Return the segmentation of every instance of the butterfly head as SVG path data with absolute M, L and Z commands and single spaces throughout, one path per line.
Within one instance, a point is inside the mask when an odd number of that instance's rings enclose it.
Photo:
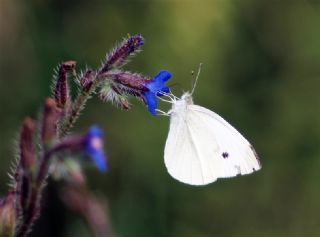
M 190 92 L 186 92 L 182 95 L 181 100 L 182 101 L 185 103 L 187 104 L 185 105 L 193 104 L 192 94 Z

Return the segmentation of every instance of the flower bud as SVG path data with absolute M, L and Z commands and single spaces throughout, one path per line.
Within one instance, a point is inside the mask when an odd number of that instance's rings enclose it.
M 42 140 L 45 144 L 49 144 L 55 140 L 57 136 L 57 124 L 61 115 L 62 111 L 57 106 L 56 101 L 51 98 L 47 98 L 44 105 L 43 123 L 42 126 Z
M 23 123 L 23 124 L 20 135 L 20 157 L 21 165 L 24 170 L 29 170 L 34 166 L 36 157 L 33 142 L 33 137 L 36 127 L 35 122 L 30 118 L 26 118 Z
M 4 199 L 0 200 L 0 236 L 3 237 L 13 237 L 15 233 L 16 224 L 17 218 L 15 206 L 15 196 L 13 192 L 10 192 Z
M 80 80 L 80 84 L 85 92 L 89 92 L 89 91 L 91 88 L 93 84 L 94 76 L 94 72 L 91 70 L 87 70 L 81 78 Z
M 59 69 L 54 90 L 54 97 L 58 107 L 63 108 L 65 107 L 69 99 L 69 88 L 67 78 L 69 72 L 70 72 L 75 75 L 76 62 L 74 61 L 69 61 L 62 63 L 59 67 Z
M 114 73 L 108 73 L 106 76 L 107 78 L 112 80 L 119 89 L 136 91 L 138 93 L 142 93 L 148 89 L 146 89 L 146 85 L 150 79 L 136 73 L 124 72 L 116 72 Z
M 128 57 L 132 55 L 139 50 L 140 47 L 144 44 L 144 40 L 142 36 L 140 35 L 136 35 L 134 36 L 129 36 L 128 38 L 124 39 L 122 43 L 121 43 L 113 50 L 107 55 L 106 60 L 104 64 L 99 73 L 100 74 L 102 74 L 108 71 L 113 68 L 123 66 L 127 61 Z

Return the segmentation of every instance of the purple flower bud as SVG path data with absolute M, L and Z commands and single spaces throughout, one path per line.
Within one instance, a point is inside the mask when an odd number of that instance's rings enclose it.
M 21 131 L 20 136 L 20 157 L 21 165 L 24 170 L 29 170 L 34 166 L 36 158 L 35 151 L 33 143 L 33 138 L 36 127 L 35 122 L 30 118 L 26 118 L 24 121 Z
M 136 52 L 137 52 L 140 47 L 144 44 L 144 40 L 142 36 L 140 35 L 134 35 L 136 36 L 131 36 L 123 40 L 123 42 L 121 43 L 113 50 L 107 55 L 106 60 L 104 64 L 99 73 L 100 74 L 102 74 L 108 71 L 113 68 L 123 66 L 127 61 L 128 57 L 132 55 Z
M 47 98 L 45 102 L 44 109 L 43 119 L 42 128 L 42 141 L 46 144 L 48 144 L 54 141 L 54 140 L 57 136 L 57 124 L 62 113 L 61 109 L 58 108 L 56 102 L 51 98 Z
M 146 84 L 150 81 L 149 78 L 142 76 L 142 75 L 129 72 L 117 72 L 113 73 L 109 73 L 105 75 L 105 77 L 109 78 L 105 80 L 111 79 L 113 84 L 112 84 L 118 94 L 127 94 L 137 96 L 141 96 L 143 92 L 147 90 L 146 88 Z
M 15 203 L 15 194 L 11 191 L 4 199 L 0 199 L 0 236 L 7 237 L 13 237 L 15 233 L 15 230 L 17 221 L 17 217 Z
M 74 75 L 75 73 L 76 61 L 69 61 L 62 63 L 59 67 L 59 69 L 55 85 L 54 92 L 55 101 L 56 101 L 58 107 L 63 108 L 64 108 L 69 99 L 69 91 L 67 79 L 67 74 L 71 71 Z
M 86 136 L 84 144 L 86 153 L 92 160 L 100 171 L 104 172 L 107 170 L 106 159 L 104 152 L 103 145 L 103 135 L 104 137 L 102 130 L 96 126 L 92 126 Z
M 83 75 L 80 80 L 80 84 L 85 92 L 89 92 L 93 84 L 94 78 L 94 72 L 91 70 L 87 70 Z
M 22 216 L 26 210 L 30 197 L 31 192 L 32 174 L 33 169 L 36 164 L 36 159 L 35 148 L 33 142 L 33 138 L 36 127 L 35 122 L 30 118 L 25 118 L 20 134 L 20 163 L 16 170 L 15 181 L 16 181 L 15 190 L 19 195 L 16 200 L 20 211 Z

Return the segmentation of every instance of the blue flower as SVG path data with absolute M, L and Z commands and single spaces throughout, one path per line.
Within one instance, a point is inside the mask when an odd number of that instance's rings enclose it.
M 165 93 L 169 93 L 169 88 L 165 86 L 165 83 L 171 78 L 171 74 L 167 71 L 160 71 L 155 77 L 146 84 L 147 91 L 143 94 L 146 103 L 149 111 L 153 116 L 156 116 L 156 110 L 158 105 L 157 96 L 162 96 L 164 92 Z
M 104 135 L 102 130 L 96 126 L 92 126 L 87 134 L 85 138 L 85 150 L 87 154 L 92 160 L 95 164 L 98 169 L 102 172 L 104 172 L 107 170 L 106 159 L 104 152 L 103 145 L 103 139 Z

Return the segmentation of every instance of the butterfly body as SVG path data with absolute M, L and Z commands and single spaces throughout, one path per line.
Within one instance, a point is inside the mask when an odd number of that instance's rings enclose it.
M 192 98 L 191 94 L 187 92 L 179 99 L 172 101 L 172 108 L 168 113 L 170 116 L 170 127 L 168 137 L 166 143 L 164 156 L 167 169 L 171 176 L 182 182 L 193 185 L 205 185 L 215 181 L 219 178 L 233 177 L 239 175 L 249 174 L 261 168 L 258 158 L 251 144 L 235 129 L 219 115 L 203 107 L 193 104 Z
M 188 109 L 188 106 L 193 104 L 193 100 L 191 94 L 188 92 L 187 92 L 182 95 L 181 99 L 177 100 L 173 100 L 173 102 L 171 110 L 169 110 L 168 115 L 169 113 L 170 117 L 175 116 L 184 117 L 185 113 L 187 113 Z

